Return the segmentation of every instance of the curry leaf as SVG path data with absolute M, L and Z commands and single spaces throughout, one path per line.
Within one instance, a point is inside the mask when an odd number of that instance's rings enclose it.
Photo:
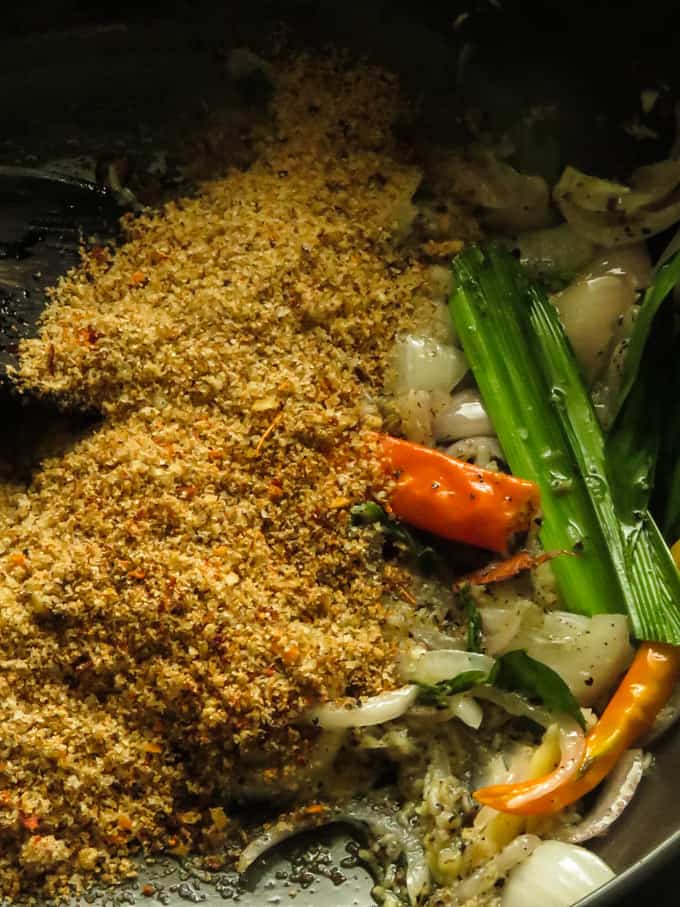
M 457 600 L 459 605 L 465 612 L 468 620 L 467 637 L 467 647 L 468 651 L 479 653 L 483 651 L 482 644 L 482 624 L 479 612 L 471 592 L 470 585 L 466 584 L 457 592 Z
M 448 697 L 464 693 L 480 685 L 493 682 L 493 676 L 497 670 L 496 665 L 488 675 L 485 671 L 473 670 L 463 672 L 452 678 L 441 681 L 434 684 L 417 683 L 419 701 L 425 704 L 434 705 L 441 708 L 446 706 Z
M 585 722 L 581 709 L 566 683 L 553 669 L 543 663 L 532 658 L 523 650 L 514 650 L 500 657 L 497 662 L 498 670 L 495 679 L 495 686 L 509 691 L 518 692 L 530 699 L 540 701 L 549 711 L 566 713 L 572 717 L 585 729 Z

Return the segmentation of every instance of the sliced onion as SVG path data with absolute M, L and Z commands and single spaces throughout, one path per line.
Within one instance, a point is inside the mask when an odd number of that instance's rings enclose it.
M 396 369 L 395 392 L 401 394 L 410 391 L 432 391 L 437 390 L 449 392 L 455 387 L 468 370 L 467 361 L 462 351 L 452 345 L 444 344 L 433 338 L 413 335 L 408 335 L 395 343 L 395 361 Z
M 467 671 L 480 671 L 488 674 L 494 666 L 494 659 L 480 653 L 468 652 L 455 649 L 445 649 L 426 652 L 409 664 L 405 664 L 403 668 L 406 672 L 406 679 L 420 683 L 429 684 L 435 684 L 441 681 L 450 679 Z
M 529 611 L 534 611 L 538 613 L 540 609 L 527 599 L 519 599 L 507 607 L 503 606 L 499 607 L 493 606 L 479 608 L 484 635 L 485 647 L 488 653 L 493 656 L 500 654 L 514 647 L 512 642 L 519 636 L 520 629 Z
M 606 833 L 612 824 L 618 819 L 632 799 L 643 776 L 645 763 L 644 755 L 642 749 L 633 749 L 626 752 L 621 758 L 602 789 L 595 807 L 579 824 L 566 829 L 561 838 L 571 843 L 581 843 Z
M 522 230 L 545 226 L 551 219 L 548 187 L 543 177 L 521 173 L 499 157 L 503 151 L 475 144 L 467 147 L 464 154 L 448 154 L 437 180 L 446 194 L 451 194 L 478 208 L 483 209 L 482 214 L 486 223 L 502 232 Z
M 613 614 L 596 615 L 592 618 L 559 611 L 547 612 L 538 626 L 527 626 L 526 621 L 519 632 L 507 645 L 513 648 L 524 648 L 530 656 L 546 664 L 561 675 L 581 705 L 589 705 L 596 702 L 610 690 L 629 665 L 633 656 L 633 650 L 630 644 L 628 619 L 625 615 Z
M 526 861 L 512 870 L 504 889 L 500 907 L 570 907 L 614 877 L 614 871 L 596 855 L 582 847 L 564 842 L 547 840 L 538 844 Z
M 409 720 L 423 720 L 431 724 L 441 724 L 456 718 L 469 727 L 476 730 L 480 727 L 483 720 L 483 710 L 475 700 L 467 694 L 459 694 L 449 698 L 445 708 L 439 708 L 428 706 L 416 706 L 409 711 L 408 716 Z
M 631 177 L 630 185 L 617 184 L 585 174 L 572 167 L 566 168 L 554 190 L 554 198 L 565 219 L 575 231 L 595 243 L 609 248 L 644 240 L 670 227 L 680 219 L 680 160 L 666 160 L 637 169 Z
M 652 283 L 652 267 L 650 257 L 645 245 L 640 243 L 628 246 L 622 246 L 608 250 L 605 254 L 591 262 L 587 267 L 585 277 L 592 278 L 608 275 L 622 277 L 628 281 L 636 291 L 647 288 Z
M 606 365 L 617 321 L 630 311 L 635 302 L 635 291 L 629 279 L 609 273 L 587 279 L 579 280 L 557 295 L 553 299 L 586 381 L 591 382 Z
M 412 624 L 409 628 L 410 637 L 417 643 L 421 643 L 429 649 L 459 649 L 463 650 L 465 647 L 465 640 L 461 637 L 452 635 L 441 630 L 437 627 L 423 621 Z
M 423 846 L 416 832 L 400 821 L 397 811 L 387 809 L 382 805 L 369 804 L 363 801 L 353 801 L 342 810 L 342 820 L 352 824 L 360 823 L 366 826 L 376 839 L 390 835 L 398 843 L 406 861 L 406 886 L 410 904 L 417 904 L 429 887 L 430 875 Z
M 554 719 L 547 710 L 539 706 L 535 706 L 519 694 L 485 685 L 473 688 L 472 694 L 475 698 L 489 701 L 503 709 L 511 715 L 518 717 L 525 717 L 546 728 L 554 723 Z
M 477 730 L 481 725 L 483 718 L 483 710 L 473 698 L 464 694 L 452 698 L 454 701 L 450 706 L 455 717 L 472 729 Z
M 479 393 L 474 390 L 464 390 L 440 401 L 434 410 L 433 429 L 435 440 L 452 442 L 467 438 L 493 434 L 493 427 L 490 419 L 484 408 Z
M 557 723 L 559 727 L 561 759 L 557 768 L 533 784 L 529 792 L 521 793 L 509 798 L 508 806 L 513 809 L 521 808 L 527 803 L 546 797 L 573 779 L 579 770 L 585 750 L 585 735 L 576 721 L 565 715 L 561 715 Z
M 527 860 L 540 844 L 540 839 L 535 835 L 525 834 L 517 837 L 498 854 L 489 860 L 467 878 L 450 888 L 454 904 L 459 905 L 484 894 L 494 887 L 499 877 L 503 877 L 520 864 Z M 542 907 L 548 904 L 552 905 L 552 901 L 546 901 Z
M 473 463 L 481 468 L 489 468 L 493 461 L 500 463 L 504 461 L 504 456 L 497 437 L 481 436 L 462 439 L 449 446 L 446 450 L 447 455 Z
M 307 719 L 327 730 L 338 730 L 356 727 L 365 727 L 382 724 L 400 717 L 414 705 L 417 695 L 417 687 L 410 684 L 401 688 L 364 699 L 359 706 L 346 706 L 333 703 L 325 703 L 314 708 L 307 713 Z
M 394 404 L 395 408 L 399 416 L 403 433 L 408 440 L 412 442 L 429 446 L 433 446 L 432 425 L 432 405 L 430 392 L 423 390 L 411 390 L 395 398 Z

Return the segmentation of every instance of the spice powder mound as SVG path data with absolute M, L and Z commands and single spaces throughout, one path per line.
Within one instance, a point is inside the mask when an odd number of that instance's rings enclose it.
M 315 732 L 300 720 L 313 701 L 377 693 L 396 685 L 394 645 L 384 631 L 385 601 L 404 578 L 381 560 L 374 531 L 349 528 L 349 507 L 386 491 L 363 430 L 381 425 L 374 406 L 394 334 L 408 326 L 422 292 L 424 266 L 396 241 L 412 213 L 411 199 L 420 174 L 400 161 L 390 129 L 400 105 L 393 79 L 378 70 L 299 60 L 279 75 L 273 129 L 261 137 L 255 165 L 206 184 L 199 195 L 125 222 L 126 241 L 114 252 L 91 251 L 54 291 L 37 339 L 22 343 L 18 388 L 102 412 L 103 423 L 60 455 L 43 461 L 26 489 L 3 486 L 0 496 L 0 727 L 0 889 L 6 897 L 32 890 L 55 894 L 96 874 L 112 880 L 132 870 L 126 859 L 136 847 L 184 852 L 218 840 L 214 807 L 252 782 L 266 790 L 294 789 Z

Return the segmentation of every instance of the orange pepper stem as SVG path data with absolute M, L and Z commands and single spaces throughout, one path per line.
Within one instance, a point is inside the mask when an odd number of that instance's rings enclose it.
M 587 736 L 585 751 L 579 771 L 573 779 L 551 793 L 531 799 L 530 795 L 533 788 L 546 781 L 546 777 L 513 784 L 496 785 L 478 790 L 473 794 L 479 802 L 503 812 L 519 815 L 548 815 L 559 811 L 578 800 L 597 786 L 611 770 L 624 752 L 650 730 L 659 711 L 667 701 L 680 674 L 680 648 L 658 643 L 643 643 L 638 650 L 632 664 L 596 725 Z M 522 802 L 514 803 L 519 796 Z
M 379 449 L 387 470 L 395 480 L 390 503 L 395 516 L 407 523 L 444 538 L 504 553 L 514 533 L 526 531 L 539 507 L 539 489 L 535 483 L 509 475 L 479 468 L 426 447 L 385 435 L 378 435 Z
M 563 550 L 542 553 L 538 555 L 532 555 L 527 550 L 522 550 L 508 558 L 491 562 L 480 569 L 467 574 L 456 581 L 455 586 L 459 588 L 467 584 L 476 585 L 488 585 L 506 581 L 527 570 L 533 570 L 556 557 L 564 555 L 575 556 L 574 552 Z

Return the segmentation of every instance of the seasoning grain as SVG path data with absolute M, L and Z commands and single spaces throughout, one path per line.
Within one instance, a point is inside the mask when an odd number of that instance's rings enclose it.
M 138 846 L 181 852 L 219 844 L 229 824 L 220 808 L 226 797 L 253 784 L 267 790 L 294 789 L 315 737 L 299 720 L 313 701 L 374 693 L 394 685 L 394 650 L 384 633 L 386 595 L 404 585 L 403 575 L 377 558 L 373 530 L 349 530 L 348 506 L 383 491 L 381 476 L 361 429 L 380 425 L 369 396 L 378 392 L 394 332 L 409 323 L 421 292 L 425 267 L 394 240 L 407 232 L 419 173 L 400 162 L 390 128 L 401 107 L 394 80 L 380 71 L 300 58 L 279 75 L 272 132 L 262 135 L 256 164 L 206 184 L 199 195 L 125 222 L 126 240 L 115 253 L 91 253 L 55 289 L 38 338 L 22 343 L 18 388 L 102 411 L 104 423 L 60 456 L 43 461 L 28 488 L 3 487 L 0 496 L 0 839 L 0 892 L 8 897 L 31 890 L 55 895 L 97 873 L 110 880 L 133 871 L 127 859 Z

